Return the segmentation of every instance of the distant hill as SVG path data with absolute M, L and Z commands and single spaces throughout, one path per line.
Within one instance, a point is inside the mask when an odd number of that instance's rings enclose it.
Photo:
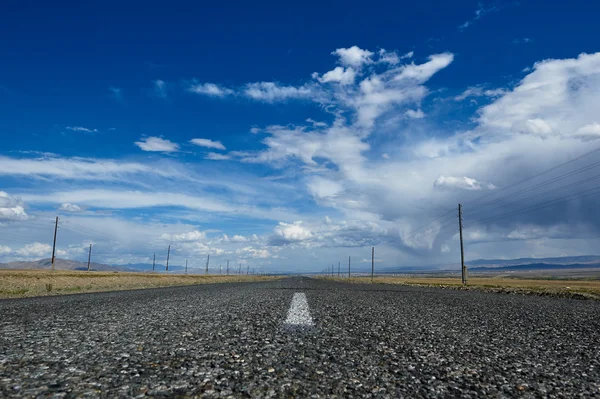
M 582 264 L 578 263 L 568 264 L 559 264 L 537 263 L 533 263 L 529 264 L 525 264 L 505 266 L 495 267 L 470 267 L 469 272 L 512 271 L 541 270 L 554 270 L 577 269 L 589 269 L 600 268 L 600 264 L 594 263 L 590 263 Z
M 152 264 L 139 264 L 113 265 L 91 262 L 90 266 L 90 270 L 99 271 L 111 271 L 134 272 L 143 272 L 152 271 Z M 0 269 L 51 269 L 51 258 L 32 261 L 18 261 L 6 263 L 0 263 Z M 55 260 L 55 270 L 87 270 L 87 262 L 83 262 L 57 258 Z M 183 271 L 185 267 L 170 265 L 169 271 Z M 165 267 L 164 265 L 156 265 L 156 271 L 164 271 Z
M 600 256 L 590 255 L 585 256 L 562 257 L 544 258 L 522 258 L 506 260 L 502 259 L 495 259 L 489 260 L 481 259 L 465 262 L 469 266 L 477 266 L 494 267 L 511 266 L 531 264 L 545 264 L 554 265 L 558 264 L 562 265 L 581 264 L 597 264 L 600 268 Z
M 51 258 L 34 261 L 19 261 L 0 264 L 0 269 L 51 269 Z M 55 258 L 55 269 L 60 270 L 87 270 L 87 262 L 81 262 L 73 260 L 70 260 Z M 123 266 L 119 266 L 103 264 L 93 262 L 89 265 L 91 270 L 100 271 L 137 271 L 137 270 L 128 268 Z

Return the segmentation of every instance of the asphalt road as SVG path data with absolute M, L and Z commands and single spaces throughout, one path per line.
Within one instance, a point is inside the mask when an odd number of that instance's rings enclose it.
M 600 302 L 384 285 L 357 285 L 298 278 L 270 282 L 222 284 L 0 301 L 0 396 L 5 397 L 315 397 L 570 397 L 577 396 L 600 397 Z

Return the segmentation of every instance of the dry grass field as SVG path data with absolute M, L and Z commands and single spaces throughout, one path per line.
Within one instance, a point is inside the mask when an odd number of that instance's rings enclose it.
M 279 277 L 247 275 L 191 275 L 156 273 L 95 272 L 79 271 L 18 270 L 0 270 L 0 298 L 14 298 L 92 292 L 138 289 L 182 285 L 193 285 L 197 284 L 271 280 Z
M 467 286 L 463 288 L 460 277 L 375 277 L 373 282 L 378 283 L 425 286 L 459 289 L 471 289 L 498 292 L 505 292 L 529 294 L 542 294 L 570 297 L 576 297 L 600 300 L 600 279 L 558 279 L 554 278 L 540 279 L 513 278 L 501 277 L 469 277 Z M 350 279 L 346 278 L 336 280 L 354 283 L 371 283 L 371 277 L 355 277 Z

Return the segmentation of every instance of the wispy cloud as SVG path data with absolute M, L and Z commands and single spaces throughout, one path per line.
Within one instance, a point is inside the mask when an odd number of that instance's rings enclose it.
M 164 99 L 168 98 L 167 97 L 167 84 L 165 81 L 161 80 L 155 80 L 154 82 L 153 80 L 154 94 L 158 97 Z
M 478 7 L 475 11 L 475 16 L 471 19 L 458 26 L 458 29 L 462 31 L 472 25 L 476 21 L 480 19 L 484 16 L 488 14 L 494 13 L 511 6 L 516 6 L 520 4 L 517 2 L 504 2 L 498 1 L 487 5 L 481 2 L 478 3 Z
M 211 152 L 205 156 L 205 159 L 212 160 L 218 160 L 216 161 L 225 160 L 230 160 L 232 157 L 229 155 Z
M 81 132 L 92 133 L 98 132 L 98 129 L 92 129 L 80 126 L 67 126 L 66 129 L 77 132 Z
M 117 87 L 112 86 L 108 88 L 110 89 L 109 90 L 111 94 L 111 95 L 116 101 L 121 102 L 123 101 L 122 89 Z
M 187 90 L 193 93 L 205 95 L 215 97 L 223 97 L 234 94 L 234 91 L 225 87 L 223 87 L 213 83 L 194 83 L 189 86 Z
M 189 141 L 191 143 L 197 146 L 222 150 L 226 149 L 224 145 L 219 141 L 215 141 L 208 139 L 199 138 L 195 138 Z
M 175 152 L 179 150 L 179 145 L 169 140 L 158 137 L 147 137 L 141 139 L 134 144 L 144 151 L 155 152 Z

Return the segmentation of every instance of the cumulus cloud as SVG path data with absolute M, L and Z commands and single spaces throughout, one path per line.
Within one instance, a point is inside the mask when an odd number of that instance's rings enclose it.
M 226 149 L 224 145 L 219 141 L 214 141 L 209 139 L 195 138 L 191 140 L 190 139 L 190 143 L 201 147 L 217 149 L 221 150 L 225 150 Z
M 66 212 L 82 212 L 85 210 L 79 206 L 75 204 L 67 203 L 62 203 L 58 209 L 58 210 Z
M 364 64 L 372 62 L 373 61 L 369 58 L 374 54 L 370 51 L 361 49 L 357 46 L 353 46 L 349 48 L 338 48 L 332 53 L 338 56 L 341 64 L 346 66 L 359 67 Z
M 155 152 L 175 152 L 179 150 L 179 145 L 168 140 L 158 137 L 147 137 L 141 139 L 134 144 L 144 151 Z
M 405 112 L 405 116 L 409 117 L 407 118 L 417 119 L 421 119 L 425 117 L 426 116 L 424 112 L 421 109 L 415 110 L 410 109 Z
M 25 210 L 23 201 L 18 197 L 14 197 L 3 191 L 0 191 L 0 221 L 12 221 L 25 220 L 29 218 Z
M 159 237 L 163 240 L 171 242 L 179 242 L 200 241 L 206 239 L 206 232 L 197 231 L 192 231 L 183 233 L 171 234 L 163 234 Z
M 332 70 L 326 73 L 319 77 L 318 73 L 314 73 L 312 76 L 322 83 L 335 82 L 345 85 L 354 83 L 355 78 L 356 74 L 353 68 L 350 67 L 346 68 L 341 67 L 337 67 Z
M 6 255 L 11 253 L 12 251 L 11 247 L 0 245 L 0 255 Z
M 15 253 L 21 257 L 29 259 L 50 258 L 52 254 L 52 246 L 44 243 L 34 242 L 35 243 L 28 244 L 16 250 Z M 58 248 L 55 253 L 56 256 L 67 256 L 67 252 Z
M 286 243 L 302 241 L 312 238 L 312 234 L 310 230 L 302 225 L 302 221 L 297 221 L 293 223 L 280 222 L 278 226 L 274 230 L 275 236 L 273 241 L 284 242 Z

